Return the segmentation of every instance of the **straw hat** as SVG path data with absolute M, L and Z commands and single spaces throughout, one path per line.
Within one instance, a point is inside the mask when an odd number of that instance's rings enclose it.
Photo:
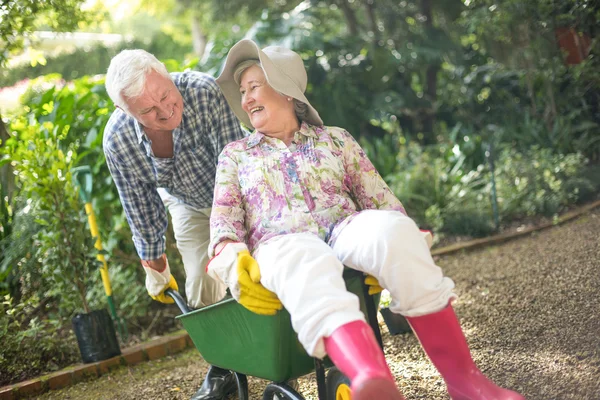
M 304 94 L 307 84 L 307 74 L 301 57 L 296 53 L 286 48 L 278 46 L 270 46 L 261 50 L 252 40 L 244 39 L 235 44 L 229 51 L 223 71 L 216 80 L 235 114 L 246 126 L 252 127 L 249 117 L 242 108 L 239 86 L 234 79 L 234 73 L 236 68 L 241 62 L 254 59 L 259 61 L 265 74 L 267 81 L 276 91 L 293 98 L 307 105 L 308 111 L 303 120 L 310 124 L 320 126 L 323 122 L 318 113 L 311 105 Z

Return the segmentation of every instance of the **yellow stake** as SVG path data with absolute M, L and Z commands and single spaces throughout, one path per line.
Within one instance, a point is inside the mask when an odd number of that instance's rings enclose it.
M 92 207 L 92 204 L 88 202 L 89 203 L 85 203 L 85 208 L 88 219 L 89 224 L 92 237 L 96 237 L 95 248 L 100 251 L 102 250 L 102 244 L 100 238 L 99 231 L 96 220 L 95 214 Z M 108 272 L 108 268 L 107 263 L 105 259 L 104 254 L 99 253 L 96 258 L 104 264 L 100 269 L 102 279 L 106 295 L 108 296 L 112 296 L 112 291 L 109 277 Z

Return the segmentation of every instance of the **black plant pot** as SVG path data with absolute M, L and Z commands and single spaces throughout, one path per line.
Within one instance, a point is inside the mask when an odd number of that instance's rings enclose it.
M 90 363 L 104 360 L 121 354 L 119 344 L 117 339 L 113 322 L 106 309 L 100 309 L 84 314 L 76 314 L 72 319 L 72 324 L 77 340 L 83 363 Z
M 389 308 L 383 308 L 379 310 L 386 324 L 391 335 L 395 335 L 400 334 L 412 332 L 412 330 L 409 324 L 406 319 L 402 315 L 393 313 Z

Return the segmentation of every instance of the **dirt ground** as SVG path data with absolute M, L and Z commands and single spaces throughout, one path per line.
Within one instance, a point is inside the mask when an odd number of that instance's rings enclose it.
M 600 209 L 571 222 L 498 246 L 438 258 L 437 262 L 454 281 L 459 298 L 454 305 L 472 350 L 473 357 L 483 372 L 500 385 L 519 391 L 529 400 L 600 400 Z M 46 399 L 189 399 L 200 384 L 207 367 L 196 350 L 192 349 L 175 356 L 116 370 L 99 378 L 57 391 L 50 391 L 39 398 Z M 383 328 L 386 356 L 399 387 L 407 399 L 448 400 L 443 381 L 427 360 L 413 334 L 392 336 Z M 308 399 L 317 399 L 314 375 L 299 378 L 300 392 Z M 251 400 L 261 399 L 265 381 L 250 377 Z

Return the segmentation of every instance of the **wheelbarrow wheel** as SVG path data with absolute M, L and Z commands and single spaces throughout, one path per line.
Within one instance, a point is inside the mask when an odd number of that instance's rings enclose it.
M 304 400 L 306 399 L 291 386 L 287 383 L 269 383 L 263 393 L 263 400 Z
M 350 382 L 349 378 L 342 373 L 337 367 L 333 367 L 328 370 L 326 381 L 327 400 L 351 400 L 351 395 Z

